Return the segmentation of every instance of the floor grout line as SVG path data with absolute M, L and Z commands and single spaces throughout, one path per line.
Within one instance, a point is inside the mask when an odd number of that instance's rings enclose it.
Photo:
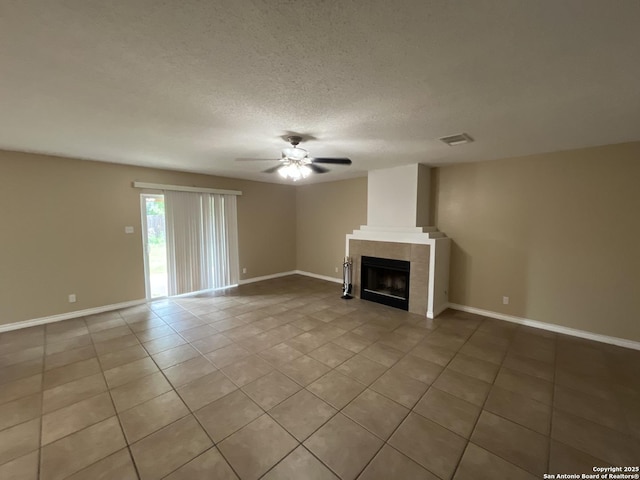
M 134 458 L 121 421 L 118 412 L 113 396 L 105 375 L 105 372 L 102 368 L 102 366 L 98 357 L 98 362 L 100 366 L 101 372 L 112 404 L 113 410 L 119 425 L 120 429 L 130 460 L 138 479 L 141 478 L 139 470 Z M 95 343 L 92 335 L 90 333 L 90 337 L 95 351 Z M 108 457 L 109 455 L 100 459 L 94 463 L 94 464 Z M 81 471 L 91 466 L 89 465 L 84 467 Z M 97 351 L 96 354 L 97 357 Z
M 556 380 L 556 374 L 558 367 L 557 342 L 558 344 L 557 336 L 553 337 L 554 344 L 553 381 L 552 379 L 553 386 L 552 390 L 549 425 L 548 442 L 547 467 L 546 472 L 551 472 L 551 459 L 552 441 L 553 425 L 553 421 L 555 406 Z

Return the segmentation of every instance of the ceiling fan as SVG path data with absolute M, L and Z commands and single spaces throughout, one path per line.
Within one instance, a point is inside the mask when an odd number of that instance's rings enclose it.
M 307 177 L 312 173 L 316 173 L 320 174 L 328 172 L 330 170 L 318 164 L 351 165 L 352 161 L 348 158 L 309 157 L 309 152 L 303 148 L 297 147 L 302 140 L 302 137 L 293 135 L 287 137 L 287 141 L 291 144 L 291 147 L 284 148 L 281 155 L 281 159 L 238 158 L 237 161 L 278 161 L 280 164 L 262 171 L 265 173 L 271 173 L 278 172 L 280 176 L 296 181 Z

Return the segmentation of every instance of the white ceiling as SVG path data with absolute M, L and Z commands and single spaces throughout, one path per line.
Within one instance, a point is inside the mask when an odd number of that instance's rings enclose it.
M 388 0 L 3 0 L 0 6 L 0 148 L 223 175 L 265 181 L 280 181 L 279 176 L 259 173 L 275 163 L 234 162 L 234 157 L 279 157 L 284 135 L 294 132 L 314 137 L 302 145 L 314 156 L 347 156 L 353 159 L 352 167 L 335 166 L 329 174 L 313 176 L 311 182 L 361 176 L 368 170 L 412 163 L 441 164 L 499 158 L 613 143 L 640 140 L 640 3 L 636 0 L 468 0 L 464 1 Z M 467 131 L 476 142 L 451 148 L 436 140 L 443 136 Z

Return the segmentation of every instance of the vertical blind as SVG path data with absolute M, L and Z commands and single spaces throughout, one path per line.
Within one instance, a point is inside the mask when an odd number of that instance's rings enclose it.
M 232 195 L 170 191 L 164 191 L 165 200 L 168 270 L 168 295 L 177 295 L 196 291 L 220 288 L 237 284 L 239 277 L 236 195 Z

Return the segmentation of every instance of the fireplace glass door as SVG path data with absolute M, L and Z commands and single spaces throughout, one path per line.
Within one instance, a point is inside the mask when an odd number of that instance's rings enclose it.
M 361 298 L 405 310 L 408 310 L 409 302 L 409 284 L 410 262 L 405 261 L 363 256 L 361 260 Z

